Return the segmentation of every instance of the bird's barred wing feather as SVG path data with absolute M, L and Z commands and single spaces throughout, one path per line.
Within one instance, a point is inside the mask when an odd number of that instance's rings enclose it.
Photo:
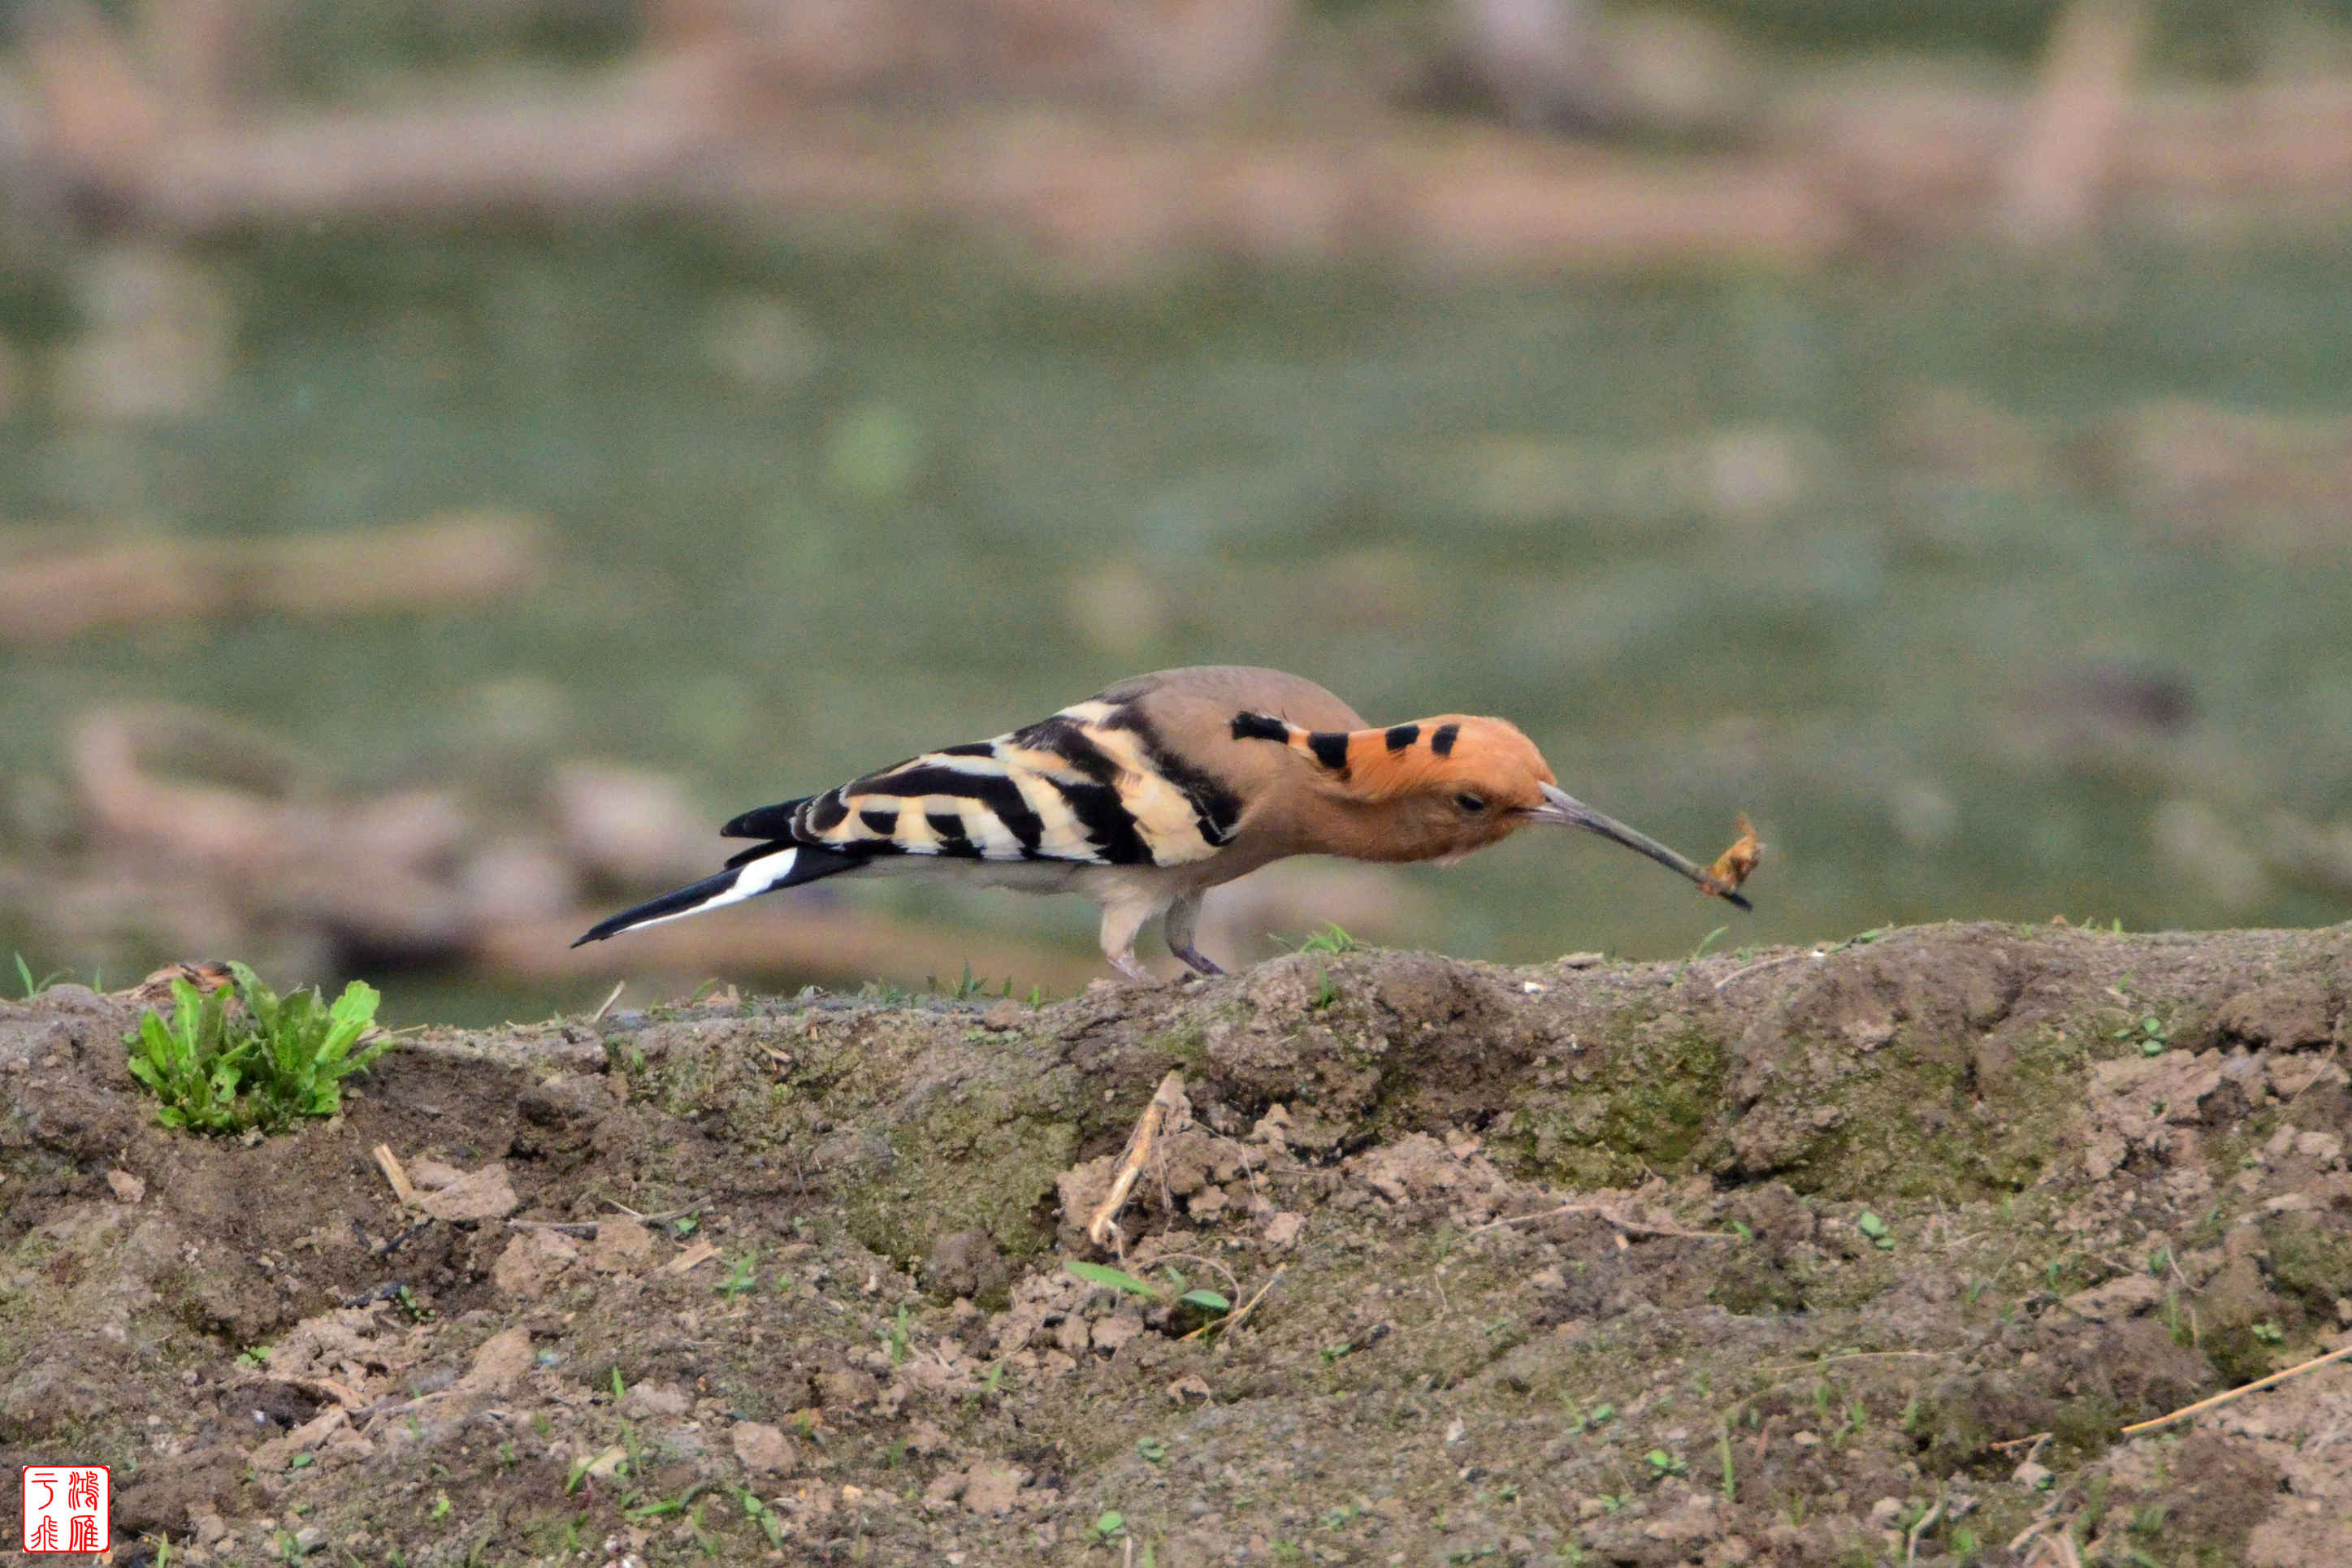
M 607 918 L 578 940 L 583 943 L 867 867 L 882 856 L 929 857 L 992 862 L 1045 861 L 1105 866 L 1175 866 L 1205 859 L 1231 842 L 1241 815 L 1241 800 L 1215 777 L 1178 759 L 1138 703 L 1097 699 L 992 740 L 928 752 L 824 793 L 747 811 L 726 825 L 723 835 L 761 840 L 730 858 L 722 872 Z
M 1046 860 L 1085 864 L 1172 866 L 1204 859 L 1231 841 L 1241 806 L 1230 789 L 1174 758 L 1136 705 L 1090 700 L 992 740 L 927 752 L 815 796 L 748 812 L 726 826 L 725 834 L 808 845 L 851 856 L 914 855 L 996 861 Z M 739 865 L 771 852 L 764 845 L 736 858 Z

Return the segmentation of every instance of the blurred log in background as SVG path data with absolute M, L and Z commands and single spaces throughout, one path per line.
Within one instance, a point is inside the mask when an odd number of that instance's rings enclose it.
M 344 8 L 231 0 L 147 0 L 120 19 L 79 0 L 47 0 L 18 10 L 16 89 L 0 129 L 0 173 L 16 211 L 49 207 L 163 235 L 195 237 L 262 222 L 459 222 L 495 214 L 705 213 L 796 226 L 875 232 L 946 221 L 1015 243 L 1082 276 L 1119 278 L 1195 257 L 1314 259 L 1377 257 L 1442 268 L 1614 267 L 1748 258 L 1789 266 L 1974 230 L 2042 247 L 2117 221 L 2174 231 L 2306 226 L 2352 206 L 2352 48 L 2332 31 L 2262 47 L 2305 12 L 2172 9 L 2162 30 L 2144 0 L 2085 0 L 2027 10 L 2050 18 L 2038 71 L 1954 70 L 1917 56 L 1826 58 L 1745 37 L 1711 12 L 1528 0 L 1320 6 L 1269 0 L 381 0 Z M 2252 36 L 2235 71 L 2152 75 L 2149 57 L 2197 59 L 2200 28 Z M 394 74 L 321 65 L 369 32 L 407 40 L 412 68 Z

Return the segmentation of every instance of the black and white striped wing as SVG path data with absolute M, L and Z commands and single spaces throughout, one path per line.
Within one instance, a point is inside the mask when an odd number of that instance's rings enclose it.
M 1112 867 L 1176 866 L 1207 858 L 1230 841 L 1240 814 L 1239 799 L 1213 777 L 1177 760 L 1136 705 L 1094 700 L 994 740 L 926 753 L 823 794 L 744 812 L 721 829 L 724 836 L 762 840 L 731 857 L 720 873 L 609 917 L 578 940 L 583 943 L 867 867 L 882 857 L 925 857 L 1000 863 L 1039 861 Z
M 1132 706 L 1096 700 L 1075 705 L 1044 721 L 992 740 L 928 752 L 813 797 L 747 813 L 727 825 L 724 834 L 814 847 L 845 856 L 914 855 L 1005 862 L 1042 860 L 1110 866 L 1185 864 L 1213 856 L 1232 837 L 1240 802 L 1216 781 L 1171 757 L 1152 728 Z M 740 854 L 730 865 L 750 863 L 773 853 L 767 846 Z

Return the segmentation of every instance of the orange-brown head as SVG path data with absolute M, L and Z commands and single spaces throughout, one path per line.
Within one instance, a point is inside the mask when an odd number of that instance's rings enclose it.
M 1317 814 L 1320 850 L 1368 860 L 1451 862 L 1536 823 L 1580 826 L 1648 856 L 1710 890 L 1715 890 L 1702 868 L 1679 854 L 1567 795 L 1532 742 L 1515 725 L 1499 718 L 1449 714 L 1392 726 L 1355 731 L 1312 731 L 1271 715 L 1244 711 L 1231 721 L 1234 740 L 1279 742 L 1307 759 L 1307 786 L 1330 808 Z M 1746 901 L 1730 892 L 1725 895 L 1745 909 Z

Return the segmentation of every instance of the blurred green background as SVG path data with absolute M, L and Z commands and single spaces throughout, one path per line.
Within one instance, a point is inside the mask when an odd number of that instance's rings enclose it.
M 2335 824 L 2352 817 L 2351 256 L 2332 224 L 2212 238 L 2129 231 L 2023 252 L 1980 227 L 1797 268 L 1760 261 L 1466 270 L 1202 259 L 1077 283 L 950 222 L 876 238 L 695 214 L 575 212 L 399 224 L 338 216 L 160 237 L 66 205 L 19 251 L 0 304 L 12 377 L 0 437 L 0 516 L 23 532 L 3 566 L 73 538 L 220 542 L 320 533 L 485 508 L 549 520 L 544 581 L 497 602 L 343 617 L 207 616 L 0 646 L 1 940 L 34 969 L 117 974 L 176 957 L 168 922 L 76 916 L 71 890 L 101 848 L 75 803 L 73 724 L 93 709 L 163 700 L 232 715 L 299 749 L 345 795 L 457 782 L 486 816 L 528 816 L 553 760 L 605 758 L 673 775 L 709 824 L 931 746 L 997 733 L 1139 670 L 1194 662 L 1264 662 L 1322 680 L 1378 722 L 1456 709 L 1508 715 L 1531 732 L 1571 791 L 1704 860 L 1749 812 L 1769 847 L 1744 917 L 1599 840 L 1530 834 L 1454 869 L 1402 871 L 1374 939 L 1515 962 L 1591 948 L 1637 957 L 1820 940 L 1898 921 L 2118 919 L 2128 928 L 2335 921 L 2350 898 Z M 517 8 L 500 26 L 419 4 L 293 7 L 274 41 L 283 92 L 338 104 L 387 79 L 499 59 L 542 73 L 595 70 L 639 47 L 643 19 L 623 4 Z M 1794 73 L 1868 51 L 1971 61 L 2023 90 L 2054 7 L 1751 4 L 1692 12 Z M 344 933 L 305 944 L 275 932 L 296 969 L 384 968 L 394 1016 L 466 1020 L 593 1005 L 632 962 L 616 943 L 600 973 L 515 978 L 452 949 L 421 956 Z M 160 292 L 218 328 L 220 363 L 202 394 L 160 412 L 110 413 L 71 395 L 74 355 Z M 1085 954 L 1094 916 L 1076 902 L 889 884 L 845 895 L 858 907 Z M 2143 68 L 2226 84 L 2256 67 L 2273 15 L 2158 11 Z M 636 892 L 587 876 L 551 903 L 597 912 Z M 1294 942 L 1318 913 L 1311 888 L 1281 912 Z M 1328 6 L 1320 26 L 1412 8 Z M 2294 22 L 2328 37 L 2335 12 L 2301 8 Z

